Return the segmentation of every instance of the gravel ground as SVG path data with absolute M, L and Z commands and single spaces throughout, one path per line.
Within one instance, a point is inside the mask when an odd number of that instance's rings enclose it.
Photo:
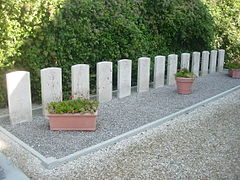
M 0 133 L 2 143 L 0 143 L 0 150 L 8 156 L 12 157 L 12 161 L 28 175 L 31 179 L 113 179 L 117 180 L 126 179 L 234 179 L 240 179 L 240 123 L 239 119 L 240 115 L 240 89 L 220 99 L 202 106 L 187 114 L 175 118 L 153 129 L 141 133 L 107 148 L 101 150 L 87 155 L 52 170 L 47 170 L 42 167 L 37 159 L 13 142 L 7 137 Z
M 114 99 L 109 102 L 101 104 L 99 115 L 97 119 L 97 129 L 95 132 L 67 131 L 50 131 L 48 126 L 48 120 L 44 118 L 38 113 L 32 122 L 24 123 L 13 126 L 10 125 L 8 120 L 1 121 L 0 124 L 10 132 L 42 154 L 47 157 L 53 157 L 60 158 L 85 148 L 99 143 L 112 138 L 136 128 L 166 116 L 204 100 L 236 86 L 240 84 L 240 79 L 233 79 L 229 77 L 224 73 L 218 73 L 198 78 L 193 88 L 193 94 L 185 96 L 186 95 L 180 95 L 176 93 L 175 86 L 167 86 L 157 89 L 153 89 L 149 92 L 137 94 L 136 93 L 126 98 L 120 99 Z

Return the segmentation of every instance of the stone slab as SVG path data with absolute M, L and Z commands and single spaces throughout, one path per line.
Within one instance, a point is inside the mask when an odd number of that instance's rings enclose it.
M 8 100 L 9 112 L 11 124 L 15 124 L 27 121 L 31 121 L 32 119 L 32 103 L 31 99 L 30 78 L 30 73 L 25 71 L 15 71 L 17 72 L 13 72 L 6 74 L 7 86 Z
M 216 71 L 217 57 L 217 50 L 211 50 L 210 56 L 210 60 L 209 73 L 215 73 Z
M 138 59 L 138 72 L 137 87 L 137 91 L 140 92 L 144 92 L 149 91 L 150 74 L 150 58 L 146 57 L 142 57 Z
M 97 64 L 97 99 L 100 103 L 110 101 L 112 98 L 112 62 L 100 62 L 98 63 Z
M 193 52 L 192 57 L 192 61 L 191 72 L 192 72 L 197 76 L 199 76 L 200 62 L 200 52 Z
M 189 70 L 190 62 L 190 53 L 182 53 L 181 56 L 181 69 L 185 68 Z
M 85 64 L 78 64 L 71 67 L 72 77 L 71 75 L 72 81 L 72 95 L 74 98 L 75 99 L 78 97 L 82 97 L 88 99 L 89 99 L 90 94 L 89 75 L 89 65 Z
M 218 51 L 218 61 L 217 65 L 218 63 L 217 68 L 218 72 L 222 72 L 224 68 L 225 53 L 225 50 L 221 49 Z
M 202 52 L 201 67 L 201 76 L 206 75 L 208 74 L 209 62 L 209 51 L 204 51 Z
M 118 97 L 121 98 L 128 96 L 131 94 L 131 80 L 132 72 L 131 74 L 132 68 L 132 61 L 127 59 L 123 59 L 118 61 L 118 76 L 117 80 L 118 90 Z
M 176 83 L 175 80 L 175 75 L 177 71 L 178 55 L 174 54 L 170 54 L 172 55 L 168 55 L 167 73 L 167 85 L 174 85 Z
M 42 103 L 43 115 L 47 115 L 48 111 L 46 109 L 47 104 L 51 102 L 57 102 L 62 101 L 62 73 L 61 68 L 51 67 L 43 69 L 42 69 L 40 73 L 41 73 L 41 85 L 42 99 Z
M 165 76 L 165 69 L 166 57 L 164 56 L 157 56 L 155 57 L 154 66 L 154 88 L 158 88 L 164 86 Z

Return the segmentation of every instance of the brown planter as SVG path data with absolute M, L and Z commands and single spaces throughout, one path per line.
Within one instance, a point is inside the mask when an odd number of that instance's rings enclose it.
M 50 125 L 50 130 L 87 130 L 89 131 L 96 130 L 96 120 L 97 112 L 94 114 L 48 114 L 49 121 Z
M 240 78 L 240 69 L 229 69 L 229 75 L 233 78 Z
M 191 94 L 192 92 L 192 85 L 195 79 L 196 78 L 187 78 L 177 77 L 175 78 L 177 87 L 177 92 L 180 94 Z

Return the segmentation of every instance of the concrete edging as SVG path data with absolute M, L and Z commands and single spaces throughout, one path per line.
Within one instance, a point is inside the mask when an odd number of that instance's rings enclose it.
M 3 180 L 10 180 L 14 179 L 23 180 L 29 180 L 29 179 L 19 168 L 15 167 L 13 163 L 7 159 L 7 158 L 4 154 L 0 152 L 0 169 L 3 169 L 2 175 L 2 177 L 0 172 L 0 179 L 3 178 Z
M 46 169 L 51 169 L 63 163 L 65 163 L 78 158 L 83 155 L 97 151 L 103 148 L 123 140 L 135 135 L 146 130 L 151 129 L 162 124 L 167 121 L 172 119 L 178 116 L 193 110 L 196 108 L 205 104 L 213 101 L 236 90 L 240 89 L 240 85 L 207 99 L 202 101 L 187 108 L 181 110 L 177 112 L 162 118 L 155 121 L 142 126 L 125 133 L 113 138 L 87 148 L 81 150 L 69 155 L 62 158 L 58 159 L 51 157 L 47 158 L 19 139 L 7 131 L 7 130 L 0 126 L 0 131 L 31 153 L 41 161 L 44 167 L 48 168 Z

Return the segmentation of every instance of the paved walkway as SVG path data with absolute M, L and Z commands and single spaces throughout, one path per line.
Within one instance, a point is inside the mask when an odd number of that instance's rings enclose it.
M 146 131 L 112 146 L 91 154 L 85 156 L 52 170 L 47 170 L 42 167 L 39 161 L 30 154 L 1 134 L 0 136 L 4 142 L 7 142 L 4 147 L 0 145 L 0 149 L 9 156 L 11 156 L 14 161 L 27 175 L 33 179 L 114 179 L 118 180 L 123 179 L 240 179 L 240 97 L 240 89 L 227 96 L 197 109 L 188 114 L 180 116 L 156 128 Z

